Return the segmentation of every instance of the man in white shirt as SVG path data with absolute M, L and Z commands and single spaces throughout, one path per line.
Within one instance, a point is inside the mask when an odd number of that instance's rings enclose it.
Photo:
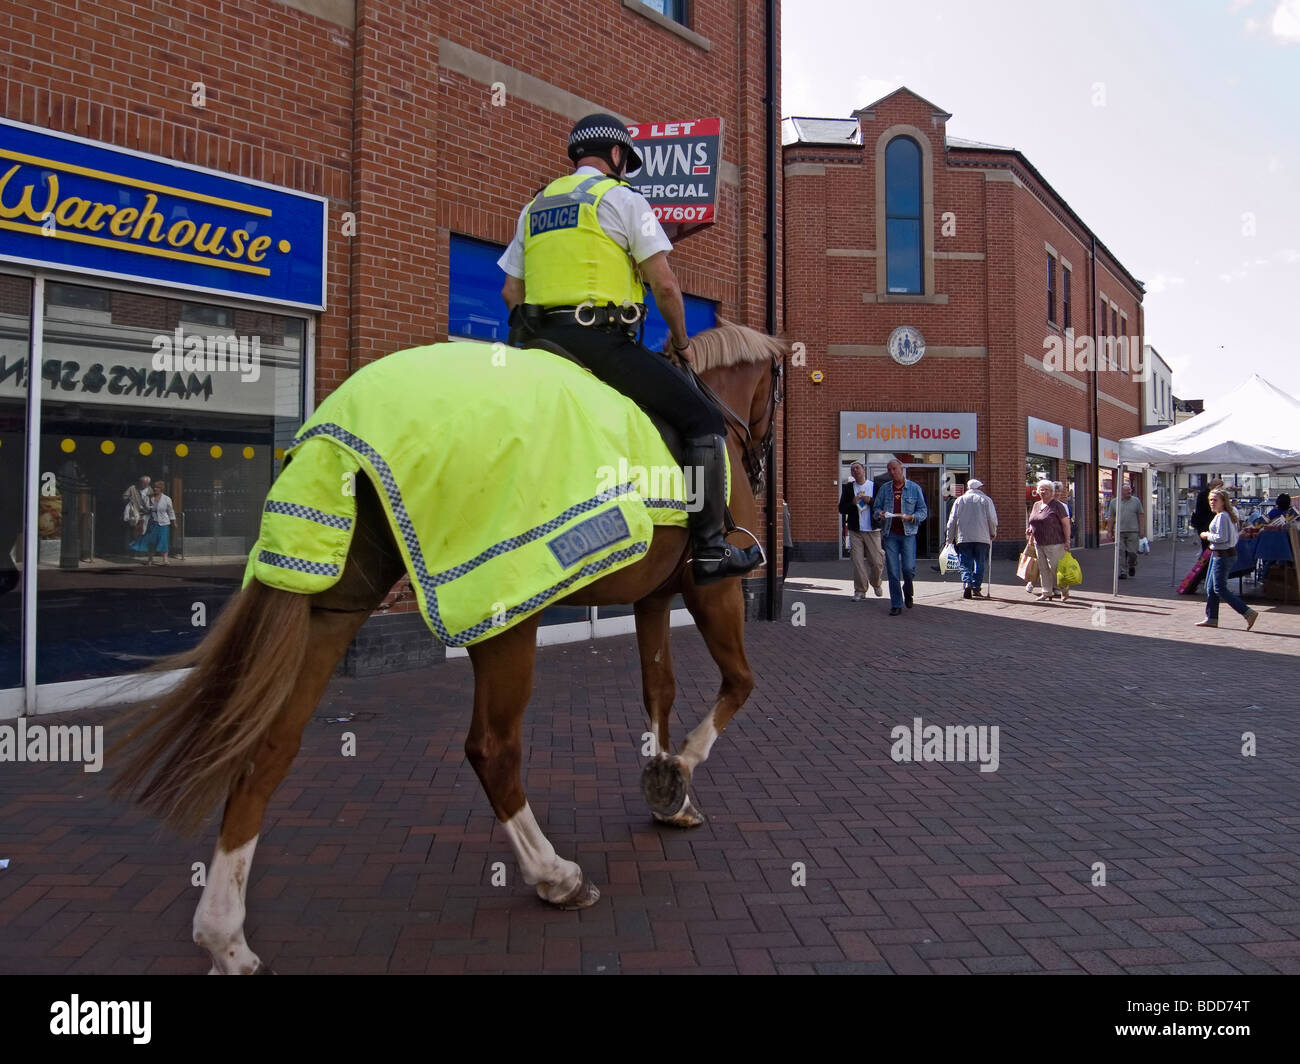
M 868 584 L 872 587 L 876 596 L 882 596 L 883 554 L 879 530 L 872 527 L 871 507 L 874 489 L 873 482 L 866 477 L 866 470 L 862 463 L 856 462 L 850 467 L 851 479 L 842 486 L 839 508 L 844 535 L 848 541 L 854 576 L 854 601 L 865 600 Z
M 725 422 L 721 413 L 665 355 L 648 350 L 637 337 L 645 316 L 644 285 L 648 283 L 670 331 L 672 348 L 689 364 L 693 354 L 686 327 L 683 297 L 667 258 L 671 244 L 646 200 L 622 179 L 626 169 L 642 165 L 626 127 L 613 115 L 595 114 L 578 121 L 569 137 L 568 154 L 576 170 L 551 182 L 521 211 L 514 239 L 498 262 L 507 276 L 501 293 L 511 312 L 512 340 L 546 339 L 573 353 L 600 379 L 675 426 L 687 444 L 687 463 L 702 473 L 703 505 L 689 515 L 693 546 L 692 574 L 698 586 L 747 573 L 762 563 L 761 547 L 736 548 L 725 541 Z

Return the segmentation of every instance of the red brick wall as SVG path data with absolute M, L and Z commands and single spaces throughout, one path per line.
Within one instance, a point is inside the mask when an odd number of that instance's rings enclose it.
M 574 118 L 517 98 L 493 108 L 490 86 L 440 67 L 438 41 L 444 38 L 608 109 L 646 121 L 719 115 L 725 120 L 723 159 L 738 168 L 740 186 L 721 183 L 716 225 L 685 240 L 672 259 L 685 292 L 719 301 L 721 315 L 760 328 L 764 325 L 764 21 L 762 0 L 693 5 L 693 29 L 712 43 L 704 50 L 618 3 L 583 4 L 546 0 L 531 3 L 431 4 L 424 0 L 366 0 L 358 5 L 355 32 L 269 0 L 104 0 L 33 0 L 0 8 L 0 113 L 8 118 L 328 197 L 330 210 L 327 310 L 317 319 L 316 394 L 321 399 L 358 366 L 397 349 L 446 339 L 449 237 L 453 232 L 505 244 L 523 203 L 539 184 L 569 168 L 563 149 Z M 344 211 L 356 212 L 356 236 L 340 234 Z M 194 81 L 205 82 L 206 107 L 190 102 Z
M 1051 191 L 1015 155 L 944 149 L 945 117 L 921 99 L 903 91 L 861 116 L 862 147 L 787 146 L 784 164 L 824 164 L 825 174 L 800 173 L 797 165 L 785 178 L 786 313 L 789 339 L 806 344 L 809 366 L 791 375 L 787 415 L 786 484 L 796 543 L 832 545 L 838 535 L 837 492 L 838 414 L 845 409 L 975 412 L 979 439 L 972 470 L 1002 509 L 1001 539 L 1020 539 L 1026 451 L 1026 417 L 1034 416 L 1093 433 L 1091 373 L 1067 373 L 1084 387 L 1073 387 L 1026 364 L 1026 356 L 1042 361 L 1045 337 L 1054 331 L 1047 321 L 1046 243 L 1072 264 L 1072 328 L 1079 335 L 1091 332 L 1088 235 Z M 983 259 L 935 258 L 933 290 L 948 302 L 863 302 L 863 293 L 876 293 L 876 258 L 827 256 L 826 248 L 884 251 L 876 246 L 876 146 L 882 134 L 895 125 L 911 125 L 929 140 L 933 171 L 933 230 L 926 236 L 936 253 L 982 253 Z M 895 326 L 916 325 L 928 347 L 984 347 L 988 357 L 927 356 L 912 367 L 900 367 L 887 357 L 829 355 L 830 344 L 884 345 Z M 1128 313 L 1130 334 L 1140 331 L 1140 291 L 1104 253 L 1099 256 L 1098 287 Z M 1101 435 L 1116 439 L 1140 432 L 1140 415 L 1100 402 Z M 1101 390 L 1140 410 L 1140 385 L 1117 373 L 1102 373 Z M 1079 502 L 1095 493 L 1095 482 L 1080 483 Z M 827 375 L 823 384 L 812 384 L 808 373 L 819 368 Z M 954 214 L 955 233 L 943 234 L 946 212 Z M 1057 321 L 1061 315 L 1058 271 Z

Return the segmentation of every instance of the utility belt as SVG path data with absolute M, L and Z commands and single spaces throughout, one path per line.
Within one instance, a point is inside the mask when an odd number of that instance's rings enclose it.
M 633 338 L 643 329 L 648 310 L 645 303 L 601 304 L 586 301 L 575 306 L 544 307 L 532 304 L 521 304 L 510 313 L 510 324 L 535 335 L 546 323 L 576 324 L 586 327 L 620 331 Z

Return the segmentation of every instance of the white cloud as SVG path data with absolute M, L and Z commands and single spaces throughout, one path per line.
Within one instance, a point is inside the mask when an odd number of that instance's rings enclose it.
M 1158 273 L 1146 283 L 1147 294 L 1154 294 L 1161 293 L 1173 288 L 1182 286 L 1185 282 L 1185 278 L 1181 276 L 1175 276 Z
M 1280 0 L 1271 20 L 1270 28 L 1274 36 L 1282 41 L 1290 43 L 1300 43 L 1300 0 Z
M 1285 264 L 1293 264 L 1300 263 L 1300 249 L 1292 248 L 1286 248 L 1281 250 L 1276 254 L 1276 258 L 1281 262 Z
M 1230 12 L 1234 13 L 1239 10 L 1249 5 L 1253 0 L 1232 0 L 1230 8 Z

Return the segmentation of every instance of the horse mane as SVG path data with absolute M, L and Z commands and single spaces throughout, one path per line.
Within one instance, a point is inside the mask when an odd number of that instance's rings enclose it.
M 716 326 L 693 335 L 691 341 L 694 351 L 693 363 L 697 372 L 702 374 L 711 370 L 743 364 L 768 362 L 785 354 L 788 345 L 784 340 L 745 326 L 719 319 Z

